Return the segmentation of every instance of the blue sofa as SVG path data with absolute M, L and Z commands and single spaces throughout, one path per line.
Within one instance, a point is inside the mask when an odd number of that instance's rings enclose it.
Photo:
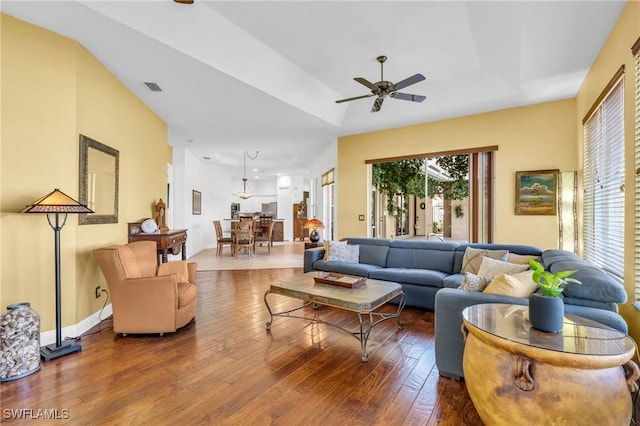
M 463 378 L 462 359 L 464 344 L 461 331 L 462 311 L 468 306 L 484 303 L 504 303 L 528 305 L 528 298 L 522 298 L 467 291 L 458 289 L 464 277 L 461 271 L 466 247 L 494 250 L 507 250 L 513 254 L 538 256 L 545 267 L 552 272 L 563 270 L 578 270 L 572 277 L 581 281 L 582 285 L 568 284 L 564 290 L 565 312 L 594 320 L 626 333 L 627 325 L 624 320 L 617 312 L 617 304 L 626 302 L 626 294 L 622 283 L 570 252 L 559 250 L 543 250 L 532 246 L 512 244 L 484 244 L 447 242 L 420 240 L 394 240 L 371 238 L 346 238 L 345 243 L 359 246 L 359 263 L 324 260 L 324 248 L 307 249 L 304 253 L 304 271 L 322 271 L 348 274 L 401 283 L 407 298 L 407 305 L 435 311 L 436 362 L 440 375 L 459 380 Z

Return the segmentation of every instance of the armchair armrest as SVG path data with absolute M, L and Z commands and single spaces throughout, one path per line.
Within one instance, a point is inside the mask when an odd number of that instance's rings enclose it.
M 187 262 L 188 274 L 188 281 L 193 284 L 196 285 L 197 265 L 197 263 L 193 262 L 189 262 L 188 264 Z
M 162 276 L 175 275 L 177 282 L 188 282 L 190 277 L 189 276 L 188 266 L 186 261 L 172 261 L 174 262 L 161 263 L 158 268 L 156 276 Z

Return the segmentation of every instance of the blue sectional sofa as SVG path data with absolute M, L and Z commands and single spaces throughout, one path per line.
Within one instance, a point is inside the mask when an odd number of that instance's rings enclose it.
M 464 344 L 461 330 L 463 309 L 474 304 L 493 303 L 528 304 L 528 298 L 513 297 L 458 289 L 463 280 L 462 263 L 467 247 L 492 250 L 506 250 L 514 254 L 539 257 L 545 268 L 553 272 L 561 270 L 578 270 L 572 277 L 581 281 L 582 285 L 568 284 L 564 290 L 565 312 L 594 320 L 626 333 L 627 325 L 617 311 L 617 304 L 626 302 L 626 294 L 622 283 L 570 252 L 559 250 L 542 250 L 536 247 L 513 244 L 483 244 L 447 242 L 420 240 L 394 240 L 370 238 L 349 238 L 342 240 L 349 245 L 359 245 L 359 262 L 349 262 L 324 260 L 324 248 L 307 249 L 304 253 L 304 272 L 321 271 L 341 273 L 400 283 L 407 297 L 407 305 L 435 311 L 436 362 L 440 375 L 460 380 L 463 376 L 462 359 Z

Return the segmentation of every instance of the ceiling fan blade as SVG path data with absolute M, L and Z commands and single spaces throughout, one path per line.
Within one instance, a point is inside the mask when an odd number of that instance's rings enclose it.
M 390 94 L 390 96 L 396 99 L 398 99 L 415 102 L 420 102 L 425 101 L 426 97 L 421 95 L 409 94 L 397 92 L 394 92 Z
M 380 89 L 374 84 L 363 78 L 359 77 L 355 78 L 354 79 L 354 80 L 365 86 L 375 92 L 378 92 Z
M 399 90 L 408 86 L 412 85 L 421 81 L 425 80 L 425 77 L 423 75 L 418 73 L 397 83 L 393 86 L 394 90 Z
M 334 101 L 337 103 L 340 103 L 354 100 L 371 97 L 375 95 L 373 94 L 368 94 L 366 95 L 365 95 L 354 97 L 338 100 Z
M 380 96 L 374 101 L 374 103 L 371 110 L 372 113 L 377 112 L 381 109 L 382 104 L 384 100 L 384 97 Z

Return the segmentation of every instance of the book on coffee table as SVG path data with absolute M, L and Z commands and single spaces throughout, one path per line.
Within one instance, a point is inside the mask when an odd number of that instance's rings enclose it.
M 366 283 L 366 278 L 328 272 L 323 272 L 325 273 L 320 273 L 316 276 L 314 276 L 314 282 L 319 283 L 333 285 L 349 288 L 356 288 L 364 286 Z

